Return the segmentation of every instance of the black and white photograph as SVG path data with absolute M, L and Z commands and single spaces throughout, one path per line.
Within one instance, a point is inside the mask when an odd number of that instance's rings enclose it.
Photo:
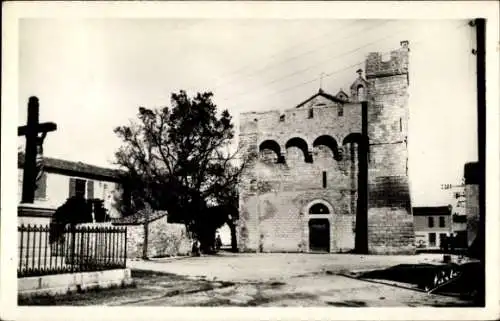
M 119 313 L 106 310 L 107 317 L 160 319 L 171 312 L 134 312 L 146 308 L 206 308 L 208 317 L 247 319 L 262 315 L 270 319 L 392 319 L 495 319 L 499 316 L 498 243 L 498 3 L 486 1 L 449 3 L 425 2 L 396 6 L 397 2 L 228 2 L 133 2 L 95 3 L 86 2 L 22 3 L 4 3 L 2 71 L 2 294 L 9 293 L 9 308 L 23 312 L 1 316 L 4 320 L 42 317 L 31 309 L 51 307 L 46 316 L 57 314 L 58 308 L 87 307 L 86 319 L 97 317 L 98 308 L 131 308 Z M 402 308 L 400 315 L 380 316 L 368 308 Z M 226 313 L 228 307 L 241 309 L 241 315 Z M 412 308 L 430 308 L 424 316 Z M 277 308 L 266 316 L 262 308 Z M 317 316 L 308 308 L 323 308 Z M 203 319 L 204 309 L 192 316 Z

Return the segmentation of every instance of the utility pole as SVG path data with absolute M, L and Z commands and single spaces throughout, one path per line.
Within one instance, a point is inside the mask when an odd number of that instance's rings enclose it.
M 368 126 L 368 101 L 361 101 L 361 118 L 362 122 L 361 131 L 361 137 L 358 143 L 358 164 L 359 168 L 358 177 L 358 194 L 356 218 L 355 249 L 356 253 L 363 254 L 368 254 L 368 173 L 368 151 L 369 147 Z
M 486 68 L 485 53 L 485 19 L 480 18 L 470 22 L 470 26 L 476 28 L 476 47 L 472 52 L 476 57 L 477 93 L 477 103 L 478 151 L 478 164 L 479 202 L 479 224 L 477 237 L 478 239 L 479 257 L 483 273 L 478 281 L 480 285 L 480 304 L 484 305 L 485 301 L 485 269 L 486 265 L 485 260 L 485 197 L 485 161 L 486 139 L 486 101 L 485 72 Z

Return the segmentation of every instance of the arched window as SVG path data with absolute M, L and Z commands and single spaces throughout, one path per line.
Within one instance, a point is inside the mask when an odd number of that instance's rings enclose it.
M 309 214 L 330 214 L 330 212 L 327 206 L 321 203 L 317 203 L 313 205 L 312 205 L 309 210 Z
M 266 140 L 259 145 L 259 152 L 261 153 L 261 157 L 265 156 L 264 157 L 265 160 L 270 160 L 270 156 L 273 155 L 273 160 L 274 158 L 275 162 L 279 163 L 284 161 L 281 154 L 281 149 L 279 145 L 276 141 L 272 140 Z
M 363 136 L 359 133 L 350 133 L 343 139 L 342 144 L 343 145 L 345 145 L 351 143 L 356 143 L 358 144 L 364 141 Z
M 342 158 L 341 157 L 336 140 L 332 137 L 328 135 L 322 135 L 315 139 L 313 143 L 313 147 L 317 147 L 321 145 L 326 146 L 331 149 L 332 152 L 335 160 L 339 160 Z
M 301 138 L 297 137 L 294 137 L 287 141 L 286 146 L 285 146 L 287 149 L 291 147 L 295 147 L 299 148 L 302 152 L 304 156 L 304 161 L 307 163 L 312 163 L 312 158 L 309 154 L 309 152 L 307 144 L 305 140 Z

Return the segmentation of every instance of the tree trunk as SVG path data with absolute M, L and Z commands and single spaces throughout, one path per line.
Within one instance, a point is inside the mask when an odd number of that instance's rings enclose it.
M 228 225 L 230 229 L 231 239 L 231 251 L 235 253 L 238 252 L 237 240 L 236 229 L 236 225 L 232 222 L 228 222 Z
M 215 230 L 211 231 L 203 231 L 203 233 L 200 239 L 201 246 L 201 252 L 205 254 L 211 254 L 214 252 L 215 238 Z
M 144 237 L 143 248 L 142 259 L 147 260 L 148 258 L 148 233 L 149 235 L 148 222 L 144 223 Z

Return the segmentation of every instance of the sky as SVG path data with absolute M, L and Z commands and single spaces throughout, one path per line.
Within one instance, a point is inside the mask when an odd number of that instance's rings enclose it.
M 475 43 L 474 28 L 469 27 L 466 20 L 411 20 L 265 19 L 22 19 L 19 24 L 19 66 L 18 119 L 19 125 L 25 124 L 28 97 L 35 95 L 40 99 L 40 120 L 56 122 L 59 130 L 48 134 L 44 146 L 44 155 L 113 168 L 114 153 L 121 144 L 112 129 L 135 118 L 139 106 L 152 108 L 170 105 L 170 93 L 184 89 L 191 95 L 199 91 L 213 91 L 215 103 L 222 109 L 228 109 L 233 116 L 237 131 L 239 113 L 248 111 L 281 110 L 291 108 L 317 92 L 320 84 L 325 91 L 335 95 L 340 88 L 346 91 L 357 76 L 356 70 L 364 67 L 364 58 L 370 52 L 388 52 L 399 47 L 401 40 L 410 40 L 410 76 L 409 169 L 413 206 L 444 205 L 451 202 L 450 192 L 441 190 L 441 184 L 458 184 L 463 176 L 464 163 L 477 160 L 475 57 L 470 53 Z M 25 141 L 19 137 L 19 145 Z

